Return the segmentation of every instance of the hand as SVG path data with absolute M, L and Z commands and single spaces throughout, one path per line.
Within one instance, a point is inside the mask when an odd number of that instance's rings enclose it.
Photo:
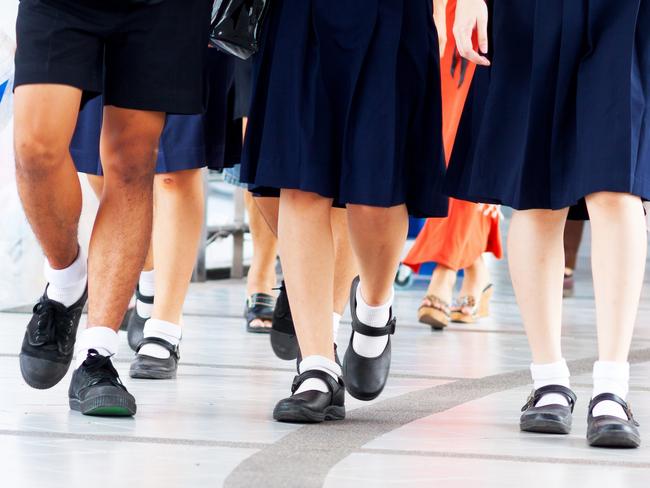
M 438 35 L 439 41 L 440 57 L 442 58 L 444 54 L 448 38 L 447 33 L 447 23 L 446 12 L 447 0 L 433 0 L 433 8 L 434 16 L 433 14 L 434 21 Z
M 477 211 L 482 213 L 485 216 L 490 217 L 494 219 L 499 219 L 499 218 L 503 219 L 504 217 L 500 209 L 500 206 L 496 205 L 488 204 L 477 204 Z
M 457 48 L 461 56 L 470 61 L 483 66 L 490 66 L 490 61 L 483 54 L 488 53 L 488 11 L 485 0 L 458 0 L 455 20 L 453 31 L 455 37 Z M 476 29 L 478 38 L 479 53 L 474 49 L 473 40 L 473 34 Z

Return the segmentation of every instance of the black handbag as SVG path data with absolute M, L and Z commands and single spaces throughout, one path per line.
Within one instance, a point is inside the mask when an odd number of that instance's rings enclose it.
M 212 21 L 210 31 L 210 44 L 215 47 L 244 60 L 249 58 L 259 50 L 261 27 L 268 8 L 269 0 L 216 0 L 213 7 Z

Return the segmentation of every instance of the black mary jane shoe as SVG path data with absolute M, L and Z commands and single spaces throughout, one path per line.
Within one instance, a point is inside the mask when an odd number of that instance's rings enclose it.
M 131 378 L 144 379 L 173 379 L 176 377 L 179 359 L 180 359 L 179 346 L 157 337 L 147 337 L 142 340 L 137 348 L 137 354 L 135 360 L 131 363 L 129 374 Z M 168 358 L 164 359 L 139 354 L 140 349 L 147 344 L 156 344 L 168 350 L 170 354 Z
M 272 321 L 274 306 L 275 308 L 275 298 L 269 294 L 263 293 L 254 293 L 247 299 L 244 313 L 246 320 L 246 327 L 248 332 L 253 333 L 269 333 L 271 328 L 272 327 L 253 325 L 251 324 L 257 320 L 264 322 L 268 322 Z
M 358 318 L 356 312 L 356 292 L 360 281 L 358 276 L 352 283 L 350 301 L 350 307 L 352 319 L 352 333 L 348 347 L 345 354 L 342 369 L 347 391 L 356 399 L 367 401 L 373 400 L 380 395 L 384 388 L 388 378 L 391 361 L 391 341 L 389 337 L 385 349 L 378 357 L 372 358 L 363 357 L 355 352 L 353 346 L 354 333 L 359 333 L 363 335 L 373 337 L 388 336 L 394 334 L 396 325 L 396 319 L 393 315 L 391 307 L 389 322 L 383 327 L 371 327 L 362 323 Z
M 276 421 L 292 423 L 319 423 L 324 421 L 343 420 L 345 416 L 345 387 L 342 379 L 335 380 L 326 372 L 318 370 L 309 370 L 295 377 L 291 388 L 292 396 L 282 400 L 277 404 L 273 412 L 273 417 Z M 322 379 L 327 385 L 330 391 L 326 393 L 315 390 L 311 390 L 296 394 L 295 393 L 302 383 L 311 378 Z
M 636 448 L 640 446 L 641 440 L 639 429 L 639 423 L 635 420 L 632 412 L 627 402 L 618 396 L 612 393 L 603 393 L 593 398 L 590 403 L 589 407 L 587 437 L 589 445 L 594 447 L 617 448 Z M 621 405 L 627 416 L 627 420 L 614 416 L 607 415 L 597 416 L 593 417 L 593 411 L 596 405 L 603 401 L 612 401 Z
M 140 316 L 137 311 L 137 300 L 145 304 L 154 305 L 154 297 L 142 295 L 138 286 L 135 291 L 136 297 L 136 306 L 131 311 L 128 318 L 127 333 L 128 344 L 133 351 L 137 351 L 138 346 L 144 337 L 144 327 L 148 318 Z
M 522 408 L 522 414 L 520 420 L 520 427 L 521 431 L 551 434 L 569 434 L 572 426 L 572 415 L 577 398 L 574 392 L 570 389 L 561 385 L 548 385 L 533 391 L 529 397 L 527 402 Z M 567 399 L 569 406 L 554 404 L 537 407 L 537 404 L 543 396 L 552 393 L 562 395 Z
M 295 329 L 288 298 L 285 282 L 283 281 L 279 289 L 279 293 L 273 313 L 272 322 L 272 326 L 270 334 L 270 340 L 273 351 L 278 358 L 285 360 L 291 360 L 296 359 L 299 355 L 299 348 Z

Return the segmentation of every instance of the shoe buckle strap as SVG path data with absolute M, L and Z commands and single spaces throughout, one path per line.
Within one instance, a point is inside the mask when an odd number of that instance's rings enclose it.
M 166 349 L 173 356 L 178 360 L 180 360 L 180 350 L 179 345 L 174 345 L 167 341 L 161 338 L 157 337 L 144 337 L 139 343 L 136 349 L 136 353 L 139 353 L 142 347 L 148 344 L 155 344 L 160 346 Z
M 136 299 L 142 303 L 152 305 L 154 304 L 154 298 L 153 296 L 149 296 L 143 295 L 140 291 L 139 286 L 137 286 L 135 291 Z
M 294 377 L 291 389 L 291 393 L 294 394 L 306 379 L 319 379 L 325 382 L 331 394 L 334 394 L 335 389 L 339 387 L 343 388 L 344 384 L 343 379 L 339 376 L 337 381 L 329 374 L 324 371 L 318 370 L 309 370 Z
M 389 335 L 394 335 L 396 328 L 396 323 L 397 319 L 394 315 L 384 327 L 372 327 L 365 324 L 359 321 L 352 321 L 352 329 L 356 332 L 362 335 L 370 337 L 379 337 Z
M 593 398 L 590 403 L 589 408 L 589 415 L 592 415 L 594 409 L 597 404 L 603 401 L 610 401 L 614 402 L 618 404 L 622 407 L 628 418 L 628 420 L 633 422 L 636 426 L 640 425 L 634 417 L 630 404 L 623 399 L 617 395 L 612 393 L 602 393 Z

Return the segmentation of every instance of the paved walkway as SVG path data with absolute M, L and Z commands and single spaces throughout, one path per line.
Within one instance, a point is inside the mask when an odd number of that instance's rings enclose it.
M 0 313 L 0 487 L 56 488 L 136 486 L 140 488 L 224 486 L 231 487 L 499 487 L 647 487 L 650 481 L 650 293 L 646 289 L 634 344 L 631 401 L 644 433 L 645 447 L 632 451 L 590 449 L 585 443 L 586 409 L 590 388 L 590 371 L 596 350 L 592 292 L 584 261 L 574 298 L 566 300 L 564 349 L 574 375 L 573 384 L 579 396 L 572 435 L 560 437 L 519 433 L 518 412 L 529 391 L 529 352 L 503 262 L 494 266 L 496 289 L 492 318 L 474 326 L 453 326 L 441 334 L 417 323 L 415 311 L 424 290 L 417 288 L 398 292 L 398 332 L 394 339 L 393 372 L 385 392 L 378 400 L 364 404 L 348 397 L 348 418 L 343 422 L 303 427 L 273 422 L 271 414 L 274 403 L 288 393 L 294 365 L 274 358 L 266 336 L 246 334 L 242 317 L 244 285 L 233 281 L 193 284 L 187 306 L 186 329 L 178 380 L 155 382 L 129 380 L 127 372 L 131 354 L 124 335 L 116 366 L 138 400 L 139 412 L 134 419 L 106 419 L 85 417 L 69 411 L 66 398 L 69 377 L 50 391 L 31 391 L 20 379 L 17 356 L 28 315 Z M 343 349 L 349 337 L 349 322 L 344 320 L 339 341 Z

